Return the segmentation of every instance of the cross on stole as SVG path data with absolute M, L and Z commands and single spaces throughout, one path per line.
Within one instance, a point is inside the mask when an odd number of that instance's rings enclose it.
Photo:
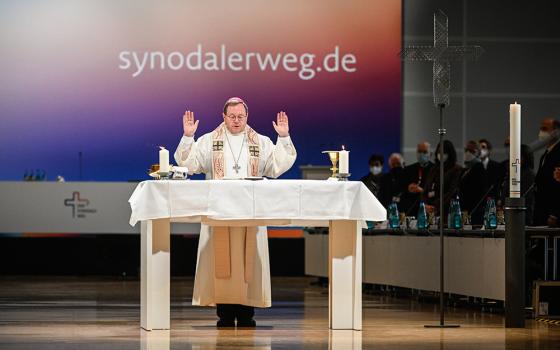
M 410 46 L 403 49 L 400 54 L 401 59 L 408 61 L 433 61 L 433 93 L 434 103 L 436 107 L 447 107 L 450 103 L 450 99 L 449 95 L 450 87 L 450 61 L 475 60 L 481 56 L 484 50 L 481 46 L 448 46 L 448 18 L 442 10 L 437 10 L 434 14 L 434 46 Z
M 223 141 L 218 140 L 213 142 L 213 151 L 223 151 Z
M 250 156 L 254 157 L 258 157 L 259 155 L 259 147 L 257 146 L 249 146 L 249 150 Z

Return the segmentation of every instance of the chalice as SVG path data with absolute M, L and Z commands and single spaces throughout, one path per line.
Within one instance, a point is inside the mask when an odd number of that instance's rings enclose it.
M 333 172 L 332 173 L 331 178 L 336 180 L 337 176 L 338 169 L 337 165 L 339 158 L 339 151 L 324 151 L 321 153 L 327 153 L 332 164 L 332 168 L 329 169 Z

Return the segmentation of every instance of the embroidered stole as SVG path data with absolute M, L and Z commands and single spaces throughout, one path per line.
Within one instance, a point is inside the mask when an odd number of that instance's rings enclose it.
M 224 143 L 226 128 L 224 122 L 212 132 L 212 167 L 213 179 L 222 179 L 225 175 L 225 166 L 226 168 L 224 153 Z M 254 177 L 258 176 L 260 149 L 258 135 L 252 128 L 247 125 L 246 128 L 246 141 L 248 145 L 249 158 L 247 175 Z
M 230 232 L 228 227 L 220 227 L 216 226 L 212 228 L 214 256 L 215 277 L 221 279 L 226 279 L 231 277 L 231 261 L 230 238 Z M 225 175 L 224 141 L 226 129 L 224 122 L 213 131 L 212 138 L 212 169 L 213 179 L 223 179 Z M 256 236 L 257 232 L 257 227 L 246 227 L 245 236 L 244 278 L 246 283 L 252 282 L 255 256 L 257 248 Z M 258 176 L 260 149 L 258 134 L 250 127 L 246 125 L 246 141 L 248 145 L 249 158 L 247 175 L 251 176 Z

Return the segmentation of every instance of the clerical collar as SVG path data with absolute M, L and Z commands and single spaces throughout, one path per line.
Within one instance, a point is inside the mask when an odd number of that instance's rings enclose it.
M 484 169 L 487 169 L 487 167 L 489 163 L 489 157 L 486 157 L 483 161 L 482 159 L 482 163 L 484 167 Z
M 243 137 L 246 131 L 243 131 L 237 134 L 234 134 L 230 132 L 227 128 L 228 127 L 225 127 L 226 131 L 227 134 L 232 137 Z

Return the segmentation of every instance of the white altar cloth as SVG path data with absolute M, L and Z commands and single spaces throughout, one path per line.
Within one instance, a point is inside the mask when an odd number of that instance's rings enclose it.
M 130 223 L 133 227 L 138 221 L 169 218 L 174 222 L 199 222 L 209 220 L 284 220 L 285 224 L 300 226 L 315 221 L 319 224 L 314 226 L 328 226 L 328 220 L 360 220 L 381 221 L 386 219 L 385 209 L 361 182 L 349 181 L 345 182 L 317 180 L 263 180 L 259 181 L 239 180 L 213 180 L 195 181 L 166 180 L 168 181 L 145 181 L 140 183 L 129 200 L 132 211 Z
M 312 180 L 203 180 L 161 180 L 142 182 L 137 187 L 129 200 L 132 211 L 130 221 L 132 227 L 141 220 L 141 326 L 145 329 L 168 329 L 170 324 L 169 313 L 169 263 L 170 259 L 169 238 L 169 222 L 201 222 L 209 225 L 232 226 L 329 226 L 329 327 L 333 329 L 361 329 L 362 237 L 361 230 L 366 220 L 381 221 L 386 219 L 386 210 L 375 197 L 361 182 Z

